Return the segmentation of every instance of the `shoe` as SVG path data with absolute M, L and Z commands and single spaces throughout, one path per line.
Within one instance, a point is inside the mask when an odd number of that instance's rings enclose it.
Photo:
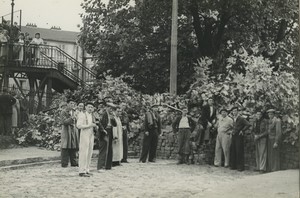
M 147 161 L 141 161 L 140 159 L 139 163 L 145 163 Z
M 82 177 L 91 177 L 85 173 L 79 173 L 79 176 Z
M 70 165 L 73 167 L 78 167 L 78 164 L 74 164 L 76 165 Z
M 67 168 L 69 166 L 67 165 L 62 165 L 63 168 Z
M 88 172 L 87 171 L 86 175 L 93 176 L 93 174 Z
M 227 165 L 225 166 L 223 167 L 225 168 L 229 168 L 229 166 Z
M 126 160 L 121 160 L 121 163 L 130 163 Z
M 157 162 L 154 160 L 149 160 L 148 162 L 153 163 Z
M 100 169 L 96 171 L 99 173 L 103 173 L 106 172 L 104 169 Z
M 182 161 L 178 161 L 177 164 L 178 165 L 183 164 L 183 162 Z
M 241 172 L 245 170 L 243 169 L 236 169 Z

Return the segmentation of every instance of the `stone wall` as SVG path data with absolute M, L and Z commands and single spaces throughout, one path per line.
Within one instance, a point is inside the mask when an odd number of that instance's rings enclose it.
M 170 127 L 166 127 L 168 128 L 162 130 L 162 134 L 159 138 L 157 152 L 157 158 L 164 159 L 177 159 L 178 156 L 177 153 L 178 148 L 177 143 L 178 142 L 177 137 L 172 131 Z M 281 148 L 281 169 L 290 169 L 299 168 L 299 149 L 298 145 L 293 146 L 286 143 L 282 143 Z M 244 142 L 245 144 L 244 150 L 245 148 L 245 168 L 252 170 L 256 167 L 255 158 L 255 148 L 254 141 L 252 135 L 249 134 L 245 136 Z M 200 148 L 195 155 L 195 162 L 198 164 L 208 164 L 213 165 L 215 144 L 215 140 L 212 141 L 205 147 Z M 140 132 L 134 139 L 129 140 L 129 152 L 131 157 L 139 157 L 142 149 L 142 145 L 144 133 Z

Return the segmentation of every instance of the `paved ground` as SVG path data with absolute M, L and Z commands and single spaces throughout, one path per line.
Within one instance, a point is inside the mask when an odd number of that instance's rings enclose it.
M 19 147 L 21 148 L 5 149 L 0 149 L 0 161 L 5 160 L 9 160 L 24 159 L 28 158 L 45 157 L 55 157 L 60 155 L 60 152 L 56 151 L 53 151 L 41 148 L 35 147 Z
M 226 169 L 207 166 L 191 165 L 176 165 L 174 161 L 160 160 L 156 163 L 137 163 L 137 159 L 132 159 L 129 164 L 125 164 L 110 171 L 103 173 L 98 173 L 94 171 L 94 175 L 89 178 L 78 177 L 77 168 L 61 168 L 59 164 L 48 164 L 40 166 L 28 167 L 21 169 L 0 171 L 0 198 L 13 197 L 26 197 L 30 198 L 39 197 L 60 197 L 64 198 L 73 197 L 131 197 L 129 198 L 137 197 L 141 198 L 146 197 L 163 197 L 167 198 L 172 197 L 178 198 L 195 197 L 195 198 L 202 197 L 244 197 L 270 197 L 275 198 L 279 197 L 294 198 L 299 198 L 299 175 L 298 170 L 279 171 L 279 172 L 261 175 L 248 171 L 242 172 L 237 172 Z M 93 159 L 91 170 L 96 170 L 96 159 Z

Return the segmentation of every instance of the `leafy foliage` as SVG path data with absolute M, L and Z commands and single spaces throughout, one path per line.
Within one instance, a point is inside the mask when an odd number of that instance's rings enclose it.
M 293 70 L 297 64 L 293 60 L 298 56 L 297 49 L 297 0 L 277 0 L 273 1 L 261 0 L 206 1 L 188 0 L 179 2 L 178 23 L 178 93 L 182 94 L 186 92 L 193 81 L 190 77 L 195 72 L 194 67 L 198 60 L 207 57 L 211 59 L 210 76 L 215 78 L 220 74 L 226 73 L 227 60 L 237 51 L 244 49 L 249 50 L 256 44 L 260 54 L 271 61 L 271 66 L 276 70 L 280 67 L 285 70 Z M 100 1 L 92 0 L 87 0 L 82 3 L 82 8 L 86 11 L 82 16 L 84 25 L 81 30 L 80 42 L 95 58 L 97 62 L 95 68 L 100 76 L 104 71 L 114 77 L 120 76 L 134 88 L 142 92 L 151 94 L 167 92 L 169 83 L 171 15 L 171 1 L 160 1 L 152 0 L 146 1 L 112 0 L 106 5 Z M 239 72 L 244 71 L 243 65 L 231 68 Z
M 34 145 L 47 148 L 56 150 L 60 149 L 60 130 L 61 128 L 59 122 L 59 110 L 55 110 L 54 112 L 49 114 L 47 113 L 40 113 L 37 115 L 30 115 L 29 119 L 25 126 L 19 130 L 16 137 L 15 137 L 19 144 L 22 145 L 26 146 L 30 145 Z

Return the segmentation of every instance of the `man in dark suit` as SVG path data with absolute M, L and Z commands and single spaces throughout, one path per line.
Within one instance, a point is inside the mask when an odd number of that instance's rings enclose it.
M 179 157 L 178 164 L 189 163 L 190 147 L 190 140 L 191 134 L 194 130 L 196 126 L 196 122 L 191 118 L 187 116 L 188 110 L 189 109 L 185 108 L 182 111 L 182 115 L 177 117 L 173 123 L 172 126 L 174 134 L 178 132 L 178 151 Z
M 130 122 L 129 117 L 127 113 L 127 105 L 124 103 L 121 104 L 122 112 L 121 120 L 123 131 L 122 135 L 123 143 L 123 157 L 121 161 L 123 163 L 128 163 L 127 159 L 128 155 L 128 133 L 130 132 L 130 128 L 129 123 Z
M 246 131 L 251 125 L 246 119 L 239 115 L 239 108 L 234 106 L 231 110 L 233 114 L 233 121 L 234 119 L 233 126 L 232 141 L 230 151 L 230 168 L 234 170 L 234 169 L 238 169 L 238 171 L 243 171 L 244 169 L 244 136 Z
M 16 99 L 8 93 L 6 87 L 5 89 L 4 87 L 3 92 L 0 96 L 0 133 L 2 133 L 2 135 L 11 135 L 12 129 L 12 106 L 16 103 Z
M 158 111 L 158 107 L 157 105 L 153 105 L 150 110 L 149 107 L 145 115 L 145 120 L 144 124 L 145 128 L 145 132 L 143 141 L 142 154 L 141 152 L 140 162 L 141 162 L 145 163 L 147 159 L 148 154 L 149 154 L 148 161 L 151 162 L 155 162 L 156 158 L 156 152 L 158 141 L 158 137 L 161 133 L 161 119 Z
M 200 143 L 201 144 L 203 144 L 203 142 L 207 143 L 209 141 L 210 137 L 210 131 L 215 123 L 216 121 L 216 109 L 214 105 L 214 102 L 212 98 L 209 98 L 208 100 L 208 104 L 207 104 L 203 106 L 200 121 L 204 129 L 203 132 L 205 132 L 201 134 Z
M 103 125 L 99 128 L 99 138 L 98 136 L 99 142 L 99 153 L 97 167 L 98 172 L 104 172 L 105 169 L 109 171 L 112 167 L 112 159 L 113 155 L 112 150 L 112 142 L 113 140 L 112 127 L 116 126 L 116 122 L 114 118 L 113 117 L 113 113 L 117 106 L 111 103 L 106 103 L 107 107 L 105 110 L 99 125 Z

